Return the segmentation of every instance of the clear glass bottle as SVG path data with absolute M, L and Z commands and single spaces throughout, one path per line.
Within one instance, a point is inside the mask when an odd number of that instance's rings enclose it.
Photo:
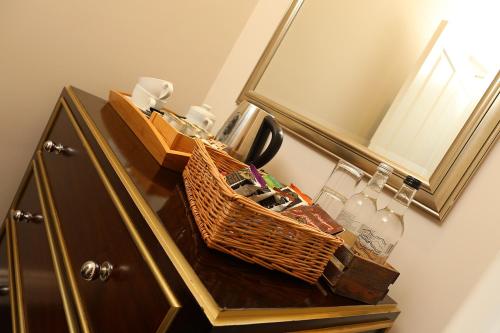
M 380 264 L 384 264 L 397 243 L 402 236 L 404 229 L 403 215 L 411 203 L 414 196 L 420 186 L 420 181 L 410 176 L 406 177 L 402 186 L 390 202 L 387 207 L 376 212 L 374 216 L 365 224 L 360 227 L 358 237 L 352 249 L 354 252 L 364 256 Z
M 367 224 L 368 220 L 375 214 L 377 210 L 376 201 L 379 195 L 393 170 L 393 168 L 384 163 L 380 163 L 375 173 L 362 192 L 355 194 L 348 199 L 336 220 L 340 224 L 345 228 L 345 232 L 340 236 L 344 239 L 346 247 L 352 247 L 358 235 L 358 231 L 362 224 Z
M 356 187 L 359 183 L 363 175 L 362 171 L 354 166 L 340 159 L 315 201 L 315 204 L 317 204 L 324 210 L 335 220 L 343 207 L 346 201 L 352 194 Z

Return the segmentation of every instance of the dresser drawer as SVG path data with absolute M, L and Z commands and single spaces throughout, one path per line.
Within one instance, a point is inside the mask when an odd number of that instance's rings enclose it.
M 12 261 L 14 265 L 15 295 L 16 311 L 18 319 L 19 332 L 68 332 L 69 330 L 63 301 L 59 287 L 48 239 L 46 226 L 47 220 L 43 215 L 40 200 L 40 190 L 37 185 L 34 172 L 31 171 L 12 213 L 12 217 L 8 222 Z
M 178 305 L 162 277 L 158 273 L 134 232 L 132 224 L 119 201 L 65 102 L 61 101 L 59 110 L 53 125 L 45 138 L 53 143 L 46 146 L 44 150 L 38 153 L 38 159 L 54 217 L 54 228 L 58 237 L 84 331 L 91 332 L 152 332 L 163 331 L 175 314 Z M 81 271 L 86 262 L 85 272 Z

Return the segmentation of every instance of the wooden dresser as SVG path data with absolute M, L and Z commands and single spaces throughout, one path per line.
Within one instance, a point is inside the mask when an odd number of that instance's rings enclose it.
M 162 332 L 385 332 L 400 313 L 395 303 L 389 296 L 377 305 L 367 305 L 335 295 L 320 284 L 310 285 L 288 276 L 253 265 L 207 248 L 201 238 L 187 205 L 181 175 L 160 167 L 107 102 L 75 88 L 64 89 L 33 156 L 0 232 L 0 332 L 7 332 Z

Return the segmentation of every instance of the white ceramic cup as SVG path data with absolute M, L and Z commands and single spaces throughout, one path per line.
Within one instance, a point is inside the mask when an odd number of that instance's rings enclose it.
M 215 122 L 215 118 L 216 118 L 214 114 L 210 112 L 211 106 L 207 105 L 206 103 L 201 106 L 191 106 L 187 114 L 186 115 L 186 119 L 190 122 L 206 130 L 207 132 L 211 130 Z
M 131 97 L 133 102 L 137 107 L 143 111 L 149 112 L 151 107 L 157 106 L 156 105 L 156 98 L 140 85 L 141 84 L 136 84 L 133 90 L 132 95 Z
M 139 84 L 136 84 L 132 93 L 131 97 L 133 102 L 138 108 L 147 113 L 149 113 L 151 108 L 158 110 L 162 109 L 167 105 L 165 100 L 158 99 L 147 90 Z
M 164 100 L 172 95 L 173 91 L 173 85 L 171 82 L 155 78 L 149 77 L 140 77 L 138 83 L 140 85 L 157 99 Z

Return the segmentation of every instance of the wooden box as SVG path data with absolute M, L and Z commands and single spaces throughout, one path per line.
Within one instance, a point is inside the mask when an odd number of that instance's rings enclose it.
M 395 282 L 400 273 L 388 264 L 381 265 L 357 255 L 344 246 L 341 246 L 334 254 L 327 265 L 323 275 L 323 277 L 334 293 L 370 304 L 375 304 L 384 298 L 388 291 L 389 286 Z
M 162 117 L 154 111 L 150 119 L 146 115 L 133 104 L 128 94 L 123 93 L 111 90 L 109 96 L 109 101 L 115 110 L 139 139 L 159 164 L 167 168 L 178 171 L 182 171 L 187 163 L 195 146 L 194 139 L 191 138 L 181 133 L 162 119 Z

